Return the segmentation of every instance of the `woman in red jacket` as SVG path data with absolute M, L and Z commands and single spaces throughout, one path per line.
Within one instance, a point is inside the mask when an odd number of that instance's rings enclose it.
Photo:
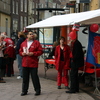
M 64 83 L 66 89 L 68 89 L 68 72 L 70 61 L 70 49 L 68 45 L 64 44 L 65 40 L 65 38 L 61 36 L 59 39 L 59 44 L 56 48 L 55 53 L 55 60 L 56 68 L 58 72 L 57 81 L 58 89 L 61 89 L 62 77 L 63 75 L 63 79 Z

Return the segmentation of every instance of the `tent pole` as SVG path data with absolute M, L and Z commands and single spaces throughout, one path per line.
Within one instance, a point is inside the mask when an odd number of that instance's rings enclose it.
M 44 49 L 45 47 L 45 43 L 44 32 L 44 27 L 43 30 L 43 39 Z M 45 48 L 44 50 L 44 58 L 45 56 Z
M 43 27 L 43 31 L 39 30 L 43 35 L 43 41 L 44 49 L 45 47 L 45 42 L 44 33 L 44 29 Z M 45 56 L 45 49 L 44 50 L 44 58 Z
M 43 59 L 44 57 L 44 65 L 45 64 L 46 64 L 45 59 L 46 59 L 45 50 L 45 44 L 44 31 L 44 27 L 43 30 L 43 40 L 44 50 L 44 54 Z M 46 69 L 45 65 L 44 66 L 45 74 L 44 78 L 45 77 L 46 79 L 46 75 L 47 67 Z
M 95 87 L 96 87 L 94 91 L 94 95 L 95 94 L 100 96 L 100 92 L 97 85 L 97 79 L 96 70 L 96 66 L 94 66 L 95 76 Z
M 43 35 L 43 40 L 44 52 L 43 54 L 44 64 L 45 76 L 44 76 L 46 79 L 46 75 L 47 67 L 45 67 L 46 65 L 45 58 L 46 60 L 45 51 L 45 44 L 44 31 L 44 27 L 42 32 L 40 29 L 40 31 Z

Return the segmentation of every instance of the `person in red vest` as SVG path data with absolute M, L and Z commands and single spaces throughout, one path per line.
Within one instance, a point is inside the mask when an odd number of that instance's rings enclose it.
M 38 96 L 36 95 L 40 95 L 41 91 L 40 80 L 39 82 L 38 71 L 38 64 L 39 58 L 37 58 L 41 55 L 42 55 L 43 52 L 42 47 L 40 43 L 40 42 L 35 39 L 34 38 L 34 33 L 32 32 L 28 32 L 27 37 L 27 39 L 21 44 L 19 52 L 22 57 L 22 61 L 23 73 L 23 78 L 22 87 L 22 91 L 21 96 L 27 95 L 28 90 L 29 86 L 29 75 L 31 75 L 32 82 L 34 87 L 35 92 L 36 91 L 35 95 Z
M 12 39 L 7 37 L 6 31 L 5 33 L 4 31 L 2 35 L 4 35 L 5 36 L 4 41 L 6 42 L 5 46 L 6 44 L 6 47 L 4 51 L 4 56 L 7 56 L 7 67 L 6 65 L 7 69 L 6 67 L 6 73 L 8 77 L 11 77 L 11 75 L 14 75 L 14 70 L 13 65 L 16 54 L 15 55 L 14 43 Z
M 65 89 L 69 89 L 68 84 L 68 72 L 70 64 L 70 50 L 69 46 L 65 44 L 65 38 L 61 36 L 59 39 L 59 44 L 60 45 L 56 46 L 55 55 L 55 59 L 56 69 L 58 72 L 57 81 L 58 89 L 61 89 L 62 78 L 65 86 Z

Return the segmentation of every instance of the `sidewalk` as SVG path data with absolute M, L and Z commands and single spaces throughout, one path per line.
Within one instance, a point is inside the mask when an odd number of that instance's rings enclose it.
M 91 97 L 90 95 L 88 95 L 87 93 L 85 93 L 84 92 L 80 90 L 80 92 L 79 93 L 75 93 L 75 94 L 68 94 L 64 92 L 67 91 L 67 89 L 64 89 L 64 85 L 62 85 L 62 89 L 57 89 L 57 86 L 56 86 L 56 81 L 53 81 L 54 78 L 56 78 L 56 74 L 55 73 L 57 73 L 56 70 L 53 69 L 49 69 L 47 73 L 48 78 L 50 78 L 50 75 L 52 80 L 48 79 L 42 77 L 44 77 L 44 71 L 43 70 L 45 69 L 43 68 L 43 64 L 40 64 L 40 66 L 39 66 L 39 77 L 40 77 L 40 82 L 41 82 L 41 90 L 42 91 L 40 96 L 34 96 L 34 93 L 35 93 L 34 89 L 33 88 L 32 82 L 30 82 L 29 91 L 28 91 L 28 95 L 25 96 L 20 96 L 21 93 L 21 88 L 23 87 L 21 85 L 22 85 L 22 80 L 18 80 L 16 78 L 18 73 L 18 70 L 17 67 L 15 67 L 15 76 L 12 77 L 5 77 L 4 79 L 5 79 L 6 83 L 0 83 L 0 100 L 96 100 Z M 52 74 L 49 73 L 53 72 Z M 54 73 L 53 71 L 55 71 Z M 30 80 L 31 81 L 31 80 Z
M 40 96 L 34 96 L 35 91 L 34 90 L 32 84 L 32 82 L 30 82 L 29 90 L 28 95 L 24 96 L 20 96 L 21 92 L 21 86 L 22 80 L 17 80 L 15 76 L 13 77 L 9 77 L 11 78 L 6 77 L 5 79 L 7 83 L 4 83 L 0 84 L 0 100 L 95 100 L 92 97 L 82 91 L 79 92 L 81 93 L 69 94 L 65 93 L 66 89 L 65 90 L 63 85 L 62 88 L 63 89 L 58 90 L 56 85 L 56 81 L 48 80 L 49 79 L 40 78 L 41 85 L 42 89 L 41 89 L 42 91 Z

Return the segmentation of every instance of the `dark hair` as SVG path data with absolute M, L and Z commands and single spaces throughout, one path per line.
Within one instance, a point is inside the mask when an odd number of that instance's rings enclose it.
M 33 31 L 29 31 L 28 30 L 27 35 L 31 32 L 34 33 Z
M 22 37 L 26 38 L 25 34 L 23 33 L 25 32 L 18 32 L 19 36 Z
M 65 42 L 65 38 L 62 36 L 60 36 L 58 42 L 60 45 L 60 40 L 62 40 L 62 38 Z
M 56 47 L 58 45 L 58 41 L 54 41 L 53 46 L 54 47 Z

